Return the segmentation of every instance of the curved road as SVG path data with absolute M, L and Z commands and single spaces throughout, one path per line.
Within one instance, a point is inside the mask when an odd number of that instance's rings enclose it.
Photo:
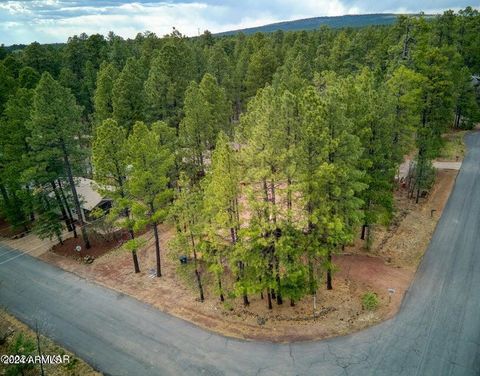
M 18 256 L 17 251 L 0 248 L 0 305 L 31 326 L 36 318 L 46 330 L 48 335 L 107 375 L 220 375 L 417 375 L 480 375 L 480 196 L 480 133 L 467 136 L 469 151 L 458 176 L 457 182 L 413 283 L 403 302 L 399 314 L 389 321 L 355 334 L 317 342 L 286 345 L 250 342 L 227 338 L 207 332 L 179 319 L 172 317 L 124 295 L 88 282 L 73 275 L 28 256 Z

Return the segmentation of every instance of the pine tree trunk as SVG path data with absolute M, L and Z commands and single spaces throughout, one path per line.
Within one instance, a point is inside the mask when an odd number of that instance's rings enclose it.
M 138 258 L 137 254 L 135 250 L 132 251 L 132 256 L 134 265 L 134 269 L 135 273 L 139 273 L 140 271 L 139 265 Z
M 267 288 L 267 293 L 268 305 L 268 309 L 271 310 L 273 309 L 272 301 L 271 292 L 269 288 Z
M 308 268 L 309 286 L 310 293 L 312 296 L 315 292 L 314 285 L 314 276 L 313 263 L 310 255 L 309 254 L 308 261 Z
M 363 224 L 362 229 L 361 236 L 361 240 L 365 240 L 366 232 L 368 228 L 368 225 L 367 224 Z
M 7 204 L 9 203 L 9 199 L 8 194 L 4 185 L 2 184 L 0 184 L 0 192 L 5 203 Z
M 71 210 L 66 199 L 60 180 L 57 180 L 61 197 L 65 207 L 67 211 L 68 216 L 70 221 L 71 227 L 74 235 L 74 239 L 78 237 L 77 231 L 76 233 L 76 228 Z
M 243 303 L 245 307 L 249 306 L 250 303 L 249 302 L 248 296 L 246 292 L 244 290 L 243 297 Z
M 30 222 L 32 222 L 32 224 L 35 220 L 35 217 L 34 208 L 32 203 L 30 199 L 29 204 L 29 208 L 30 214 L 29 212 L 30 218 Z M 29 196 L 31 195 L 31 191 L 29 186 L 27 183 L 25 186 L 26 191 L 27 191 Z
M 292 209 L 292 194 L 291 189 L 292 181 L 290 175 L 287 180 L 287 202 L 288 218 L 289 222 L 291 221 Z
M 238 276 L 237 277 L 237 281 L 241 280 L 240 279 L 240 275 L 242 275 L 243 277 L 244 265 L 242 261 L 240 261 L 239 260 L 238 265 L 240 271 Z M 243 303 L 245 307 L 250 305 L 249 301 L 248 296 L 245 289 L 243 291 Z
M 156 274 L 157 278 L 162 276 L 161 270 L 161 266 L 160 247 L 159 236 L 158 232 L 157 223 L 153 223 L 153 227 L 155 239 L 156 262 Z
M 157 223 L 155 221 L 153 224 L 153 228 L 155 240 L 156 263 L 156 274 L 157 278 L 162 276 L 161 269 L 160 247 L 160 243 L 159 238 Z M 150 203 L 150 209 L 153 216 L 154 210 L 154 208 L 153 203 Z
M 91 247 L 86 228 L 82 210 L 80 204 L 79 199 L 75 185 L 72 172 L 71 167 L 66 148 L 65 144 L 62 141 L 63 156 L 67 175 L 71 189 L 74 202 L 78 216 L 79 223 L 81 227 L 82 237 L 84 241 L 86 250 L 91 248 Z
M 279 262 L 278 257 L 275 257 L 275 276 L 277 288 L 276 300 L 278 305 L 282 305 L 283 303 L 283 301 L 281 291 L 280 271 L 279 270 Z
M 191 240 L 193 253 L 194 257 L 194 265 L 196 278 L 200 296 L 200 301 L 204 303 L 204 294 L 200 273 L 198 269 L 198 262 L 195 244 L 194 240 L 193 235 L 194 234 L 190 233 Z
M 54 181 L 52 179 L 51 184 L 56 200 L 61 212 L 62 218 L 64 220 L 67 230 L 71 233 L 72 229 L 70 221 L 68 217 L 65 209 L 58 192 Z
M 277 281 L 277 295 L 276 300 L 278 305 L 282 305 L 283 303 L 283 301 L 280 288 L 280 278 L 278 274 L 277 275 L 276 277 Z
M 329 264 L 327 270 L 327 279 L 326 277 L 327 290 L 329 290 L 333 289 L 332 282 L 332 270 L 331 266 L 332 258 L 332 254 L 330 250 L 329 250 L 327 254 L 327 260 Z
M 293 307 L 295 306 L 295 303 L 293 299 L 290 299 L 290 306 Z
M 201 302 L 204 302 L 204 293 L 202 284 L 200 274 L 197 268 L 198 267 L 195 267 L 195 271 L 198 288 L 199 289 L 200 299 Z
M 218 278 L 218 286 L 220 294 L 220 301 L 223 302 L 224 302 L 225 299 L 224 298 L 222 286 L 221 279 L 219 275 Z

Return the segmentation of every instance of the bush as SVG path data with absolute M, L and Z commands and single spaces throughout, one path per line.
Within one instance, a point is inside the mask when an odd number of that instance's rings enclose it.
M 362 305 L 363 309 L 372 311 L 376 309 L 377 308 L 379 304 L 379 300 L 377 294 L 373 292 L 366 292 L 362 297 Z

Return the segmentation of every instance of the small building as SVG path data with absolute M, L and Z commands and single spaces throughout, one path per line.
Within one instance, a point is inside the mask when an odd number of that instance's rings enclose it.
M 98 208 L 103 210 L 104 212 L 108 212 L 112 205 L 112 199 L 109 198 L 101 194 L 98 189 L 98 184 L 94 181 L 90 179 L 81 177 L 76 177 L 74 178 L 76 190 L 79 197 L 80 203 L 81 208 L 83 213 L 83 217 L 86 222 L 91 222 L 94 218 L 91 217 L 92 211 Z M 79 219 L 75 209 L 76 208 L 72 208 L 72 215 L 75 219 Z

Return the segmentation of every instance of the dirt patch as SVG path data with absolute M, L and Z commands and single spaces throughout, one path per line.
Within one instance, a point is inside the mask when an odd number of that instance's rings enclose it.
M 5 312 L 0 310 L 0 354 L 4 355 L 29 354 L 30 352 L 25 350 L 29 348 L 33 350 L 32 355 L 38 355 L 36 333 L 27 326 Z M 56 365 L 44 365 L 44 371 L 46 375 L 57 376 L 101 376 L 101 374 L 93 370 L 90 366 L 70 352 L 60 347 L 47 338 L 42 335 L 40 337 L 40 348 L 43 355 L 58 355 L 62 356 L 69 355 L 69 362 L 64 364 Z M 39 375 L 40 371 L 39 364 L 28 369 L 24 369 L 22 373 L 19 369 L 15 374 L 29 376 Z M 15 351 L 14 346 L 21 336 L 23 337 L 22 346 L 25 349 L 20 352 Z M 7 371 L 12 372 L 8 367 L 14 367 L 0 363 L 0 375 L 4 375 Z M 46 329 L 39 324 L 39 331 L 41 332 Z
M 62 244 L 57 244 L 52 247 L 51 250 L 55 254 L 79 260 L 88 257 L 98 258 L 113 249 L 120 247 L 125 241 L 129 239 L 128 231 L 121 230 L 114 233 L 111 236 L 105 237 L 98 234 L 90 234 L 89 238 L 91 247 L 88 249 L 85 248 L 84 243 L 81 237 L 76 238 L 72 237 L 64 240 Z M 76 250 L 80 248 L 80 252 Z
M 24 230 L 19 228 L 15 229 L 8 223 L 2 218 L 0 218 L 0 237 L 9 238 L 15 238 L 23 234 Z
M 450 170 L 438 170 L 435 184 L 426 199 L 422 199 L 418 205 L 407 198 L 407 192 L 403 190 L 398 191 L 395 196 L 397 211 L 394 219 L 390 228 L 376 228 L 374 231 L 374 245 L 370 254 L 378 256 L 391 265 L 397 267 L 412 268 L 416 269 L 427 247 L 437 223 L 442 213 L 454 184 L 458 171 Z

